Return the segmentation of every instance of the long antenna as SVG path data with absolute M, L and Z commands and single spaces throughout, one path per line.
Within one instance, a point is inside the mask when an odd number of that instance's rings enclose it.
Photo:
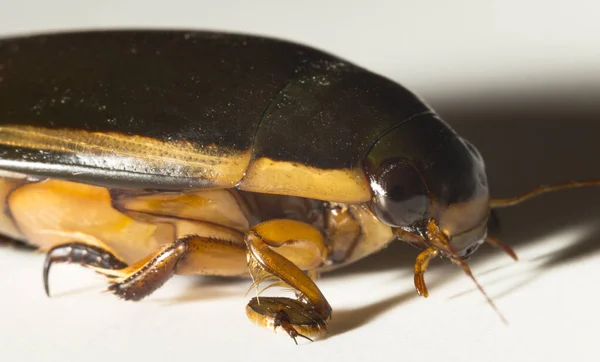
M 450 254 L 451 258 L 450 259 L 456 264 L 460 265 L 465 273 L 472 279 L 478 289 L 486 299 L 488 303 L 503 322 L 504 324 L 508 324 L 507 320 L 493 301 L 491 297 L 486 293 L 473 274 L 467 262 L 460 257 L 449 241 L 448 237 L 444 234 L 434 220 L 430 220 L 428 224 L 428 229 L 427 233 L 429 240 L 435 244 L 438 244 L 437 248 L 442 249 L 444 253 Z M 415 283 L 417 280 L 417 265 L 415 265 Z
M 490 208 L 500 208 L 512 206 L 520 203 L 536 196 L 546 193 L 565 189 L 592 186 L 600 186 L 600 179 L 591 179 L 593 180 L 575 181 L 551 185 L 542 185 L 522 195 L 514 197 L 501 199 L 491 199 L 489 203 Z
M 483 295 L 486 299 L 488 303 L 493 309 L 500 318 L 504 324 L 508 325 L 508 322 L 504 315 L 500 311 L 499 309 L 488 294 L 485 291 L 474 276 L 468 264 L 464 260 L 460 259 L 457 261 L 463 269 L 466 274 L 470 277 L 475 284 L 478 289 Z

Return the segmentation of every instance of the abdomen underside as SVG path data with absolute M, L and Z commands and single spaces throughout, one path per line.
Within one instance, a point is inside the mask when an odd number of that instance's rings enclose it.
M 55 245 L 81 240 L 93 245 L 103 245 L 128 264 L 135 262 L 157 249 L 187 235 L 197 235 L 226 241 L 244 250 L 244 236 L 250 227 L 263 221 L 275 219 L 291 219 L 309 224 L 323 233 L 329 250 L 327 258 L 323 263 L 322 269 L 327 269 L 353 261 L 373 252 L 391 238 L 362 205 L 333 204 L 317 200 L 296 197 L 242 192 L 231 189 L 156 192 L 118 189 L 53 179 L 31 181 L 26 178 L 14 178 L 2 177 L 0 181 L 0 196 L 2 200 L 0 212 L 0 233 L 14 239 L 20 240 L 39 248 L 49 248 Z M 241 261 L 234 267 L 224 265 L 222 270 L 205 270 L 201 268 L 190 273 L 228 275 L 245 274 L 245 262 Z

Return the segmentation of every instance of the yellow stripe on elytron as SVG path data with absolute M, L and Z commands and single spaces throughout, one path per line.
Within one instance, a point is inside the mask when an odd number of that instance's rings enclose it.
M 143 136 L 132 136 L 116 133 L 103 133 L 69 129 L 56 130 L 39 127 L 10 125 L 0 127 L 0 144 L 8 146 L 76 154 L 81 157 L 85 155 L 94 156 L 103 156 L 115 163 L 142 162 L 147 165 L 132 165 L 132 167 L 143 167 L 147 166 L 159 169 L 173 170 L 188 177 L 197 177 L 213 181 L 217 184 L 223 184 L 234 185 L 242 176 L 250 160 L 251 152 L 226 149 L 213 145 L 198 147 L 184 141 L 165 142 Z M 128 161 L 128 157 L 134 160 Z

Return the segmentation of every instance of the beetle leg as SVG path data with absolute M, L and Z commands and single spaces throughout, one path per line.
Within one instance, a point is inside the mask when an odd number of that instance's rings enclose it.
M 188 237 L 177 240 L 173 243 L 164 246 L 132 265 L 124 268 L 115 270 L 99 268 L 92 268 L 108 277 L 110 284 L 107 290 L 113 293 L 124 300 L 129 300 L 138 301 L 149 295 L 163 285 L 176 271 L 177 265 L 188 250 Z
M 306 335 L 317 336 L 325 332 L 326 322 L 318 311 L 309 304 L 289 298 L 273 297 L 261 297 L 260 300 L 256 297 L 251 299 L 246 308 L 247 314 L 249 318 L 259 325 L 276 330 L 280 326 L 294 341 L 297 345 L 296 337 L 301 337 L 313 341 Z
M 428 297 L 428 291 L 424 279 L 424 274 L 428 266 L 430 261 L 438 255 L 438 249 L 431 247 L 421 252 L 418 256 L 416 262 L 414 266 L 414 283 L 418 294 L 424 297 Z
M 292 323 L 290 323 L 290 318 L 287 312 L 283 311 L 279 311 L 276 315 L 274 319 L 274 326 L 275 328 L 279 327 L 283 328 L 286 333 L 293 339 L 296 345 L 298 345 L 296 337 L 301 337 L 306 339 L 312 342 L 312 339 L 302 334 L 297 331 Z
M 136 301 L 144 298 L 162 286 L 174 273 L 185 274 L 211 274 L 215 268 L 222 268 L 225 262 L 232 275 L 240 275 L 247 270 L 244 245 L 226 240 L 191 235 L 177 239 L 173 243 L 165 245 L 137 262 L 129 266 L 116 257 L 107 249 L 82 243 L 61 244 L 53 248 L 48 252 L 44 269 L 44 281 L 47 289 L 48 272 L 52 263 L 57 262 L 78 263 L 108 277 L 110 284 L 107 291 L 112 292 L 123 299 Z
M 321 265 L 326 255 L 326 250 L 321 233 L 310 225 L 296 221 L 288 220 L 271 220 L 254 226 L 247 234 L 245 239 L 248 251 L 248 264 L 253 277 L 257 283 L 271 275 L 284 283 L 294 288 L 301 297 L 297 300 L 286 298 L 267 297 L 253 298 L 248 304 L 246 309 L 248 318 L 257 324 L 275 329 L 281 327 L 295 342 L 297 337 L 307 338 L 321 335 L 326 332 L 326 321 L 330 318 L 332 310 L 328 302 L 314 282 L 303 270 L 309 271 Z
M 108 251 L 99 247 L 82 243 L 75 243 L 61 244 L 56 246 L 48 250 L 43 269 L 43 276 L 44 288 L 47 295 L 50 296 L 49 285 L 48 281 L 50 269 L 53 263 L 78 263 L 84 266 L 97 267 L 108 269 L 120 269 L 126 267 L 127 264 Z
M 227 262 L 231 264 L 231 270 L 241 270 L 237 274 L 241 274 L 243 270 L 245 251 L 244 246 L 230 241 L 194 235 L 190 235 L 177 239 L 172 243 L 164 246 L 132 265 L 122 269 L 115 270 L 92 267 L 98 272 L 107 276 L 110 283 L 108 290 L 125 300 L 140 300 L 148 296 L 163 285 L 173 274 L 202 274 L 203 268 L 209 275 L 212 266 L 207 263 L 212 263 L 218 265 Z M 235 265 L 239 263 L 239 268 Z
M 439 254 L 439 249 L 435 247 L 429 247 L 426 241 L 423 237 L 403 230 L 399 228 L 394 228 L 394 233 L 400 240 L 424 249 L 417 257 L 414 267 L 414 285 L 419 296 L 428 297 L 429 295 L 424 278 L 424 274 L 428 268 L 429 262 Z

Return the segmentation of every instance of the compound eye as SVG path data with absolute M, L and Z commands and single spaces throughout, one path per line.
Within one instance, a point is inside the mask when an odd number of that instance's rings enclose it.
M 372 204 L 372 210 L 381 221 L 391 226 L 409 226 L 426 217 L 429 205 L 428 192 L 424 181 L 421 175 L 413 165 L 405 161 L 395 161 L 395 162 L 384 165 L 372 183 L 372 188 L 375 195 Z

